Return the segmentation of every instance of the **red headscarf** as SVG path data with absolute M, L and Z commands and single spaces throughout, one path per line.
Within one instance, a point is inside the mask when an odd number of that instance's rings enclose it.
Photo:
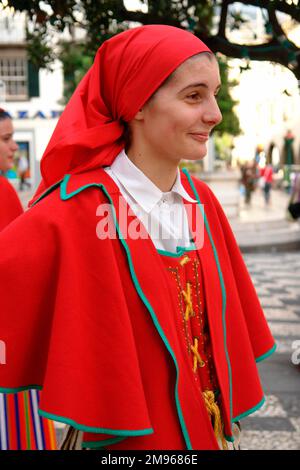
M 42 158 L 41 167 L 42 181 L 35 195 L 33 201 L 46 189 L 57 182 L 67 173 L 76 173 L 106 165 L 110 165 L 124 146 L 124 128 L 122 121 L 129 122 L 168 76 L 186 59 L 201 52 L 211 52 L 205 44 L 192 34 L 179 28 L 162 25 L 148 25 L 125 31 L 104 42 L 97 52 L 94 63 L 78 86 L 60 118 Z

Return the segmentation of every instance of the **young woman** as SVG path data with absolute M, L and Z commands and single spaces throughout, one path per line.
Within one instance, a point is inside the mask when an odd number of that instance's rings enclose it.
M 5 177 L 5 173 L 13 167 L 13 156 L 18 147 L 16 143 L 13 139 L 13 126 L 9 114 L 4 109 L 0 108 L 0 230 L 7 226 L 10 222 L 23 213 L 23 209 L 16 192 L 11 184 L 7 180 Z
M 0 394 L 0 450 L 42 449 L 55 449 L 55 433 L 53 423 L 45 419 L 38 416 L 38 400 L 39 398 L 37 390 L 30 390 L 10 395 L 4 394 Z M 0 108 L 0 170 L 2 173 L 0 176 L 0 231 L 16 218 L 24 212 L 16 192 L 4 176 L 7 171 L 13 167 L 13 156 L 18 147 L 13 138 L 13 126 L 12 121 L 9 115 L 4 109 Z M 1 345 L 0 367 L 6 362 L 5 353 L 5 349 L 2 342 Z M 10 287 L 10 291 L 6 293 L 9 297 L 14 295 L 14 287 L 12 283 Z M 19 308 L 22 312 L 22 299 L 19 297 Z M 24 286 L 27 284 L 24 278 Z M 1 274 L 5 277 L 5 272 Z
M 0 247 L 11 245 L 0 261 L 1 297 L 6 303 L 0 312 L 1 338 L 6 345 L 8 360 L 0 369 L 0 387 L 6 392 L 27 388 L 41 388 L 40 412 L 42 416 L 69 424 L 63 448 L 85 448 L 134 449 L 231 449 L 238 434 L 237 421 L 263 405 L 264 397 L 255 363 L 271 354 L 275 347 L 254 289 L 226 218 L 219 203 L 206 185 L 177 168 L 181 159 L 196 160 L 204 158 L 209 134 L 221 118 L 216 98 L 220 83 L 217 62 L 207 47 L 191 33 L 164 25 L 149 25 L 124 32 L 105 42 L 98 51 L 94 64 L 78 87 L 61 117 L 42 159 L 41 168 L 43 180 L 28 212 L 0 238 Z M 7 293 L 12 282 L 18 288 L 13 300 L 8 300 Z M 22 295 L 22 315 L 16 306 Z

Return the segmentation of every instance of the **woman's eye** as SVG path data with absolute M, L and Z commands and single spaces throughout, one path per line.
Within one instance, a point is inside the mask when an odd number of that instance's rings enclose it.
M 201 98 L 200 97 L 199 93 L 194 93 L 192 94 L 187 96 L 188 99 L 196 100 Z

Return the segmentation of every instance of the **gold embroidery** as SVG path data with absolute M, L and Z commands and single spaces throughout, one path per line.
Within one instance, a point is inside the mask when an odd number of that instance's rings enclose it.
M 199 383 L 203 373 L 197 369 L 207 366 L 207 372 L 205 368 L 203 377 L 207 377 L 210 384 L 205 391 L 201 391 L 207 411 L 210 415 L 215 436 L 219 444 L 224 450 L 229 449 L 224 434 L 220 407 L 215 400 L 215 396 L 213 391 L 216 387 L 214 381 L 215 370 L 211 352 L 208 348 L 210 341 L 209 329 L 208 322 L 205 318 L 204 311 L 204 304 L 202 299 L 200 282 L 201 276 L 199 272 L 200 266 L 200 260 L 191 258 L 185 255 L 178 263 L 177 267 L 171 267 L 167 268 L 175 278 L 177 289 L 179 306 L 183 330 L 185 337 L 188 353 L 192 355 L 192 368 L 195 380 Z M 183 284 L 185 278 L 186 280 L 186 290 L 183 289 Z M 185 265 L 192 260 L 191 266 L 186 268 Z M 204 361 L 202 357 L 202 350 L 207 360 Z M 191 319 L 195 316 L 195 320 Z
M 194 363 L 193 368 L 194 374 L 197 370 L 198 364 L 200 368 L 205 366 L 205 362 L 202 359 L 198 350 L 198 338 L 195 337 L 194 339 L 194 343 L 195 344 L 191 345 L 191 351 L 193 352 L 194 356 Z
M 180 312 L 182 317 L 183 327 L 188 352 L 190 355 L 190 348 L 191 342 L 190 335 L 188 327 L 188 323 L 185 320 L 185 315 L 183 298 L 182 293 L 182 287 L 180 278 L 179 273 L 179 268 L 176 267 L 174 268 L 169 267 L 168 270 L 172 273 L 175 278 L 176 283 L 178 291 L 179 302 Z
M 213 391 L 205 390 L 202 395 L 204 399 L 205 405 L 208 412 L 213 419 L 213 423 L 214 431 L 216 438 L 221 440 L 223 450 L 228 450 L 227 442 L 224 436 L 220 409 L 218 405 L 215 401 L 215 396 Z
M 185 321 L 188 321 L 191 316 L 194 316 L 193 306 L 192 302 L 191 283 L 187 282 L 186 287 L 186 291 L 182 290 L 182 294 L 186 303 L 186 308 L 184 318 Z
M 183 266 L 189 262 L 190 260 L 190 259 L 186 254 L 180 262 L 180 265 Z

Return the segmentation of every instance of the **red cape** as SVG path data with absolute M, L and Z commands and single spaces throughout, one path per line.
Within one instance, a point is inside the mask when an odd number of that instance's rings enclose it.
M 1 339 L 6 344 L 7 364 L 0 367 L 0 391 L 7 392 L 29 386 L 42 387 L 40 407 L 43 416 L 68 423 L 86 432 L 85 440 L 92 442 L 103 440 L 108 444 L 129 437 L 118 444 L 116 448 L 173 449 L 218 449 L 202 399 L 194 393 L 190 366 L 186 366 L 172 320 L 172 299 L 168 292 L 161 261 L 151 239 L 122 239 L 123 222 L 119 218 L 119 191 L 113 180 L 101 169 L 66 178 L 20 218 L 0 236 L 1 261 L 0 266 L 0 293 L 2 304 L 0 313 Z M 268 356 L 276 348 L 253 286 L 229 225 L 220 205 L 210 190 L 205 184 L 182 173 L 182 181 L 187 191 L 205 206 L 205 235 L 203 247 L 199 249 L 204 275 L 204 283 L 213 354 L 221 392 L 226 434 L 230 440 L 232 423 L 263 405 L 264 397 L 255 363 Z M 101 202 L 114 205 L 118 236 L 114 239 L 99 240 L 95 234 L 97 222 L 96 210 Z M 198 205 L 199 217 L 203 216 Z M 13 287 L 13 295 L 7 296 Z
M 24 212 L 17 194 L 12 186 L 5 177 L 0 175 L 0 231 L 4 229 L 7 225 Z

